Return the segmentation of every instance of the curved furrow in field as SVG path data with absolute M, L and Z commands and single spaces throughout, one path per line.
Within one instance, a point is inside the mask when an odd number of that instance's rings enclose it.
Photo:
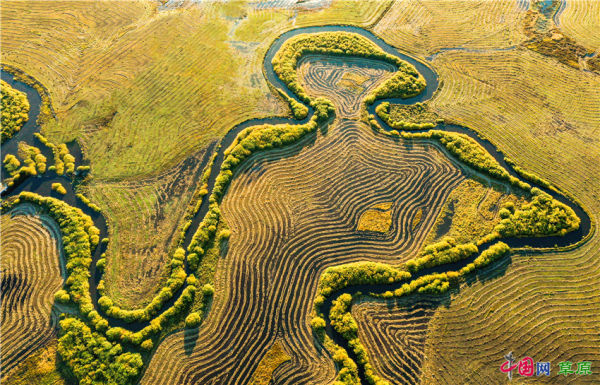
M 357 117 L 360 109 L 360 101 L 387 75 L 391 75 L 396 69 L 390 64 L 378 61 L 361 58 L 338 58 L 319 55 L 307 55 L 302 58 L 298 64 L 298 75 L 309 93 L 324 96 L 331 100 L 335 105 L 337 115 L 345 117 Z
M 423 297 L 416 300 L 414 299 L 394 301 L 379 301 L 359 302 L 352 308 L 352 313 L 359 325 L 359 337 L 367 349 L 378 373 L 393 383 L 410 384 L 419 384 L 421 363 L 424 357 L 424 349 L 428 324 L 441 300 L 440 298 L 429 298 Z
M 357 104 L 387 72 L 384 68 L 369 69 L 352 60 L 324 62 L 319 57 L 302 65 L 300 73 L 310 93 L 341 100 L 348 99 L 339 83 L 342 78 L 363 79 L 364 89 L 349 103 L 338 110 L 338 118 L 330 126 L 290 147 L 256 154 L 238 169 L 222 205 L 222 212 L 232 232 L 227 257 L 220 262 L 215 284 L 217 293 L 211 310 L 194 343 L 182 332 L 171 335 L 160 345 L 150 364 L 142 384 L 178 383 L 182 384 L 205 383 L 233 384 L 247 382 L 269 346 L 278 338 L 288 345 L 292 360 L 276 373 L 280 383 L 320 383 L 335 376 L 334 367 L 327 355 L 315 341 L 308 322 L 319 274 L 328 266 L 366 259 L 397 263 L 409 259 L 421 244 L 450 191 L 464 179 L 463 171 L 451 161 L 439 155 L 439 149 L 431 144 L 410 143 L 375 134 L 365 123 L 346 119 L 359 110 Z M 363 212 L 374 205 L 391 201 L 393 226 L 384 234 L 356 231 L 358 220 Z M 430 207 L 423 215 L 422 226 L 413 234 L 410 224 L 417 210 Z M 171 366 L 162 361 L 168 353 Z
M 170 353 L 172 361 L 181 363 L 168 368 L 170 375 L 179 378 L 172 383 L 216 382 L 221 383 L 242 383 L 250 378 L 262 355 L 279 334 L 290 347 L 293 365 L 288 364 L 278 373 L 281 383 L 319 383 L 334 376 L 333 367 L 320 347 L 316 347 L 308 322 L 311 305 L 319 275 L 326 266 L 367 259 L 397 262 L 407 259 L 416 249 L 433 222 L 447 195 L 463 178 L 461 171 L 450 163 L 434 160 L 430 155 L 434 148 L 429 145 L 413 145 L 411 149 L 384 136 L 374 136 L 366 125 L 349 121 L 342 121 L 329 128 L 328 133 L 283 150 L 259 154 L 240 168 L 223 203 L 223 213 L 233 232 L 229 245 L 229 252 L 218 271 L 225 276 L 216 280 L 217 294 L 214 306 L 200 331 L 195 349 L 190 356 L 185 356 L 185 333 L 179 333 L 167 338 L 153 359 L 146 375 L 147 383 L 159 383 L 170 377 L 157 372 L 167 370 L 160 358 Z M 387 201 L 393 202 L 395 223 L 389 235 L 381 236 L 355 231 L 360 213 L 374 204 Z M 425 206 L 433 207 L 424 217 L 420 236 L 413 236 L 409 228 L 409 223 L 417 209 Z M 396 164 L 386 174 L 378 170 L 379 164 L 366 160 L 375 153 L 382 162 Z M 351 155 L 352 166 L 348 167 L 342 153 Z M 321 183 L 326 174 L 329 183 Z
M 10 214 L 5 215 L 2 219 L 2 236 L 1 243 L 2 265 L 2 301 L 1 305 L 2 363 L 1 376 L 6 376 L 24 359 L 35 350 L 46 343 L 55 336 L 56 316 L 52 310 L 53 294 L 62 287 L 63 279 L 61 273 L 57 243 L 60 233 L 54 222 L 48 218 L 35 216 L 35 210 L 30 206 L 21 206 Z
M 511 350 L 519 357 L 529 355 L 537 360 L 557 363 L 561 361 L 590 361 L 595 365 L 599 358 L 596 347 L 600 343 L 598 317 L 600 306 L 597 283 L 598 273 L 598 260 L 589 260 L 598 242 L 569 253 L 552 253 L 541 255 L 515 255 L 511 264 L 498 266 L 481 273 L 482 282 L 474 282 L 463 290 L 453 301 L 448 308 L 444 308 L 433 318 L 430 338 L 425 349 L 430 360 L 426 364 L 427 383 L 451 382 L 456 380 L 455 370 L 459 362 L 476 359 L 485 369 L 477 372 L 464 371 L 460 374 L 471 382 L 479 381 L 493 383 L 499 357 Z M 586 383 L 584 377 L 579 377 L 577 381 L 572 380 L 567 383 Z M 573 314 L 577 314 L 577 323 L 573 322 Z M 483 284 L 493 278 L 493 284 Z M 556 280 L 560 280 L 560 286 L 556 287 Z M 469 351 L 476 355 L 467 357 Z

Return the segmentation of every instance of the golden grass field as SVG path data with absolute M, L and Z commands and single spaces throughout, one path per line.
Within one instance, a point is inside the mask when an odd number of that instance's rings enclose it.
M 600 219 L 600 75 L 570 67 L 520 46 L 526 39 L 522 26 L 526 11 L 515 1 L 404 1 L 334 1 L 329 8 L 313 10 L 253 9 L 243 2 L 223 4 L 210 3 L 162 11 L 150 1 L 56 2 L 4 1 L 0 10 L 3 63 L 18 67 L 47 86 L 59 120 L 42 128 L 45 134 L 57 142 L 78 138 L 91 164 L 92 178 L 85 192 L 108 215 L 111 230 L 106 281 L 108 292 L 126 308 L 138 307 L 150 300 L 160 283 L 170 241 L 195 186 L 188 180 L 175 182 L 183 160 L 198 154 L 235 124 L 250 118 L 286 114 L 286 104 L 270 91 L 262 73 L 262 58 L 274 37 L 299 26 L 346 23 L 366 27 L 396 47 L 424 60 L 437 53 L 429 63 L 440 75 L 441 88 L 427 106 L 445 120 L 474 128 L 524 169 L 543 178 L 579 199 L 597 225 Z M 174 332 L 161 342 L 140 382 L 144 384 L 248 383 L 277 342 L 290 357 L 271 371 L 274 384 L 329 383 L 335 376 L 334 364 L 310 333 L 309 314 L 320 272 L 327 266 L 366 259 L 394 263 L 408 259 L 427 240 L 451 194 L 469 183 L 460 168 L 432 144 L 415 142 L 405 146 L 362 125 L 357 114 L 349 121 L 336 121 L 325 130 L 289 148 L 257 154 L 238 171 L 221 208 L 232 233 L 226 256 L 219 255 L 212 308 L 196 335 L 187 331 Z M 508 351 L 553 363 L 553 376 L 534 382 L 592 384 L 600 382 L 600 236 L 596 227 L 590 240 L 575 250 L 541 254 L 515 253 L 478 273 L 466 286 L 441 297 L 415 296 L 395 301 L 364 301 L 352 310 L 377 373 L 390 381 L 429 384 L 504 384 L 507 378 L 498 369 Z M 45 286 L 37 285 L 42 273 L 32 276 L 38 294 L 30 312 L 36 320 L 50 321 L 52 294 L 62 283 L 52 232 L 35 218 L 2 219 L 3 271 L 5 250 L 17 259 L 31 258 L 37 253 L 21 250 L 44 250 Z M 600 3 L 594 0 L 569 0 L 560 18 L 560 30 L 588 49 L 599 51 Z M 24 330 L 5 338 L 5 328 L 19 322 L 3 319 L 2 376 L 16 369 L 18 355 L 29 355 L 49 340 L 22 342 Z M 375 205 L 393 201 L 391 233 L 360 234 L 356 230 L 360 215 Z M 316 92 L 328 95 L 342 114 L 352 88 L 340 99 L 340 83 L 319 85 L 309 62 L 299 70 Z M 592 361 L 592 376 L 556 377 L 558 361 Z M 484 186 L 469 186 L 482 206 L 503 200 L 498 191 Z M 430 169 L 431 190 L 408 198 L 399 192 L 413 191 L 424 179 L 413 164 Z M 477 233 L 491 224 L 466 215 L 472 201 L 460 204 L 466 227 Z M 347 240 L 344 247 L 330 249 L 331 238 Z M 449 233 L 458 238 L 460 231 L 455 226 Z M 28 269 L 43 262 L 27 261 Z
M 21 206 L 10 214 L 3 215 L 1 219 L 2 289 L 2 300 L 1 309 L 2 319 L 0 331 L 2 335 L 2 368 L 0 373 L 3 378 L 10 377 L 22 360 L 44 346 L 55 337 L 58 313 L 53 309 L 54 293 L 63 286 L 63 277 L 61 273 L 61 260 L 58 241 L 60 232 L 54 223 L 47 216 L 39 216 L 33 206 Z

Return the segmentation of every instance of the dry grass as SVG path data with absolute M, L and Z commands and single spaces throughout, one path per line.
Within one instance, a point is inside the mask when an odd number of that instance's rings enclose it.
M 65 385 L 67 383 L 59 371 L 57 360 L 57 356 L 56 349 L 57 341 L 53 340 L 47 345 L 39 349 L 22 361 L 10 376 L 2 382 L 6 385 L 29 385 L 33 384 L 44 385 Z
M 370 231 L 384 233 L 388 231 L 392 223 L 392 215 L 391 210 L 387 209 L 377 209 L 375 208 L 367 210 L 360 216 L 358 223 L 357 230 L 362 231 Z
M 489 1 L 485 0 L 469 1 L 408 0 L 395 2 L 389 11 L 375 27 L 374 31 L 389 43 L 403 50 L 425 56 L 438 51 L 443 48 L 463 47 L 468 48 L 492 48 L 507 47 L 517 44 L 525 38 L 519 25 L 524 15 L 516 1 L 509 0 Z
M 195 339 L 182 332 L 171 335 L 160 345 L 142 380 L 143 384 L 175 383 L 180 384 L 203 383 L 215 379 L 220 383 L 247 383 L 267 350 L 278 339 L 283 340 L 294 365 L 284 364 L 274 373 L 273 383 L 323 383 L 335 378 L 335 369 L 328 355 L 315 345 L 309 321 L 312 301 L 320 274 L 326 267 L 365 259 L 397 263 L 407 259 L 418 250 L 449 192 L 464 178 L 461 170 L 438 154 L 439 150 L 432 145 L 393 139 L 383 135 L 375 135 L 367 124 L 356 120 L 338 120 L 322 131 L 290 147 L 256 154 L 237 171 L 222 205 L 222 212 L 232 232 L 226 257 L 219 261 L 215 282 L 216 294 L 210 311 Z M 368 234 L 356 230 L 360 215 L 366 210 L 382 203 L 392 203 L 392 229 L 386 234 Z M 321 85 L 306 88 L 311 92 L 321 88 L 335 93 L 337 81 L 345 70 L 335 66 L 317 76 L 317 72 L 305 71 L 314 76 L 307 83 Z M 412 217 L 423 208 L 422 221 L 417 231 L 411 232 Z
M 600 25 L 600 2 L 593 0 L 575 0 L 573 1 L 568 1 L 566 7 L 560 17 L 560 28 L 568 35 L 573 38 L 585 47 L 596 51 L 600 50 Z
M 56 335 L 56 316 L 52 310 L 55 292 L 63 285 L 57 240 L 60 236 L 60 232 L 52 220 L 46 217 L 35 216 L 35 209 L 31 206 L 21 206 L 10 214 L 4 215 L 1 220 L 2 288 L 1 317 L 2 352 L 1 356 L 2 364 L 1 374 L 3 378 L 11 374 L 20 362 L 45 344 Z
M 271 383 L 273 371 L 285 362 L 289 361 L 291 358 L 285 351 L 279 341 L 276 341 L 263 357 L 255 371 L 250 382 L 250 385 L 268 385 Z
M 204 152 L 199 152 L 184 162 L 156 177 L 132 182 L 113 182 L 93 181 L 87 189 L 86 195 L 96 204 L 100 206 L 103 213 L 109 220 L 109 241 L 107 253 L 108 263 L 104 278 L 108 295 L 122 308 L 139 308 L 151 300 L 157 289 L 162 286 L 166 265 L 170 258 L 167 254 L 175 237 L 179 235 L 177 230 L 181 222 L 187 205 L 193 194 L 201 172 L 200 167 Z

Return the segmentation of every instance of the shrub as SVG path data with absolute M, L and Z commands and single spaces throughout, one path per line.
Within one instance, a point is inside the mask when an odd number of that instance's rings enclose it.
M 30 107 L 29 103 L 25 94 L 11 87 L 7 82 L 0 80 L 0 89 L 1 99 L 0 103 L 1 117 L 1 143 L 3 143 L 12 137 L 28 120 L 28 114 Z
M 196 312 L 192 312 L 186 317 L 185 322 L 185 326 L 188 328 L 194 328 L 200 325 L 200 324 L 202 320 L 201 316 Z
M 58 193 L 63 195 L 67 193 L 67 192 L 64 186 L 60 183 L 52 183 L 52 187 L 51 185 L 52 190 L 58 192 Z
M 476 245 L 472 243 L 458 245 L 454 245 L 454 240 L 448 238 L 435 244 L 430 245 L 425 248 L 422 256 L 413 260 L 408 261 L 406 264 L 407 269 L 412 272 L 416 272 L 426 268 L 428 268 L 456 262 L 464 259 L 478 252 L 478 249 Z
M 460 275 L 465 275 L 470 273 L 477 269 L 481 268 L 487 265 L 503 256 L 507 254 L 510 250 L 509 246 L 502 242 L 497 242 L 481 253 L 473 262 L 462 268 L 459 272 Z
M 429 111 L 425 104 L 417 103 L 414 105 L 394 105 L 393 111 L 389 102 L 383 102 L 375 108 L 376 114 L 393 129 L 404 130 L 418 130 L 434 128 L 437 124 L 437 115 Z
M 100 271 L 104 271 L 106 264 L 106 258 L 102 257 L 103 258 L 99 258 L 96 264 L 96 268 Z
M 356 262 L 327 268 L 321 276 L 319 283 L 319 294 L 325 297 L 336 291 L 348 286 L 363 284 L 372 284 L 393 283 L 408 279 L 412 276 L 410 273 L 386 264 L 373 262 Z
M 62 289 L 60 290 L 59 290 L 55 293 L 54 297 L 57 302 L 65 304 L 69 302 L 70 300 L 70 296 L 67 292 L 66 290 Z
M 67 317 L 59 322 L 64 334 L 59 338 L 57 351 L 81 385 L 93 385 L 102 383 L 111 384 L 133 384 L 143 364 L 140 354 L 136 353 L 124 353 L 121 345 L 110 342 L 101 335 L 93 331 L 83 322 L 75 318 Z
M 13 155 L 11 154 L 7 154 L 3 162 L 5 168 L 10 175 L 13 176 L 18 172 L 19 167 L 21 164 L 19 160 Z
M 152 350 L 153 346 L 153 343 L 151 339 L 145 339 L 140 345 L 140 347 L 144 350 L 148 351 Z
M 83 203 L 89 207 L 94 211 L 98 212 L 102 212 L 101 211 L 100 207 L 90 201 L 87 197 L 80 193 L 77 193 L 76 195 Z
M 549 195 L 536 188 L 532 188 L 532 200 L 512 212 L 507 209 L 501 213 L 505 216 L 496 227 L 495 230 L 504 237 L 517 236 L 535 236 L 564 235 L 579 228 L 580 223 L 580 219 L 571 208 L 554 199 Z
M 209 283 L 206 283 L 202 288 L 202 292 L 205 297 L 212 297 L 215 291 L 213 286 Z

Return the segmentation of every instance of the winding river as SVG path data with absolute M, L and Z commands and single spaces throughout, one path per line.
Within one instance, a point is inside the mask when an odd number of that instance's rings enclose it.
M 421 61 L 399 51 L 367 30 L 350 26 L 320 26 L 295 29 L 283 34 L 272 43 L 264 58 L 264 75 L 269 82 L 295 100 L 300 101 L 277 76 L 273 69 L 271 61 L 275 54 L 289 38 L 305 33 L 344 31 L 360 34 L 374 43 L 387 53 L 398 57 L 415 66 L 428 83 L 423 93 L 411 98 L 380 100 L 368 108 L 368 112 L 374 115 L 375 108 L 384 101 L 408 105 L 429 100 L 433 97 L 439 85 L 439 77 L 433 68 Z M 92 210 L 76 197 L 72 178 L 56 175 L 52 170 L 40 176 L 27 178 L 13 188 L 2 190 L 2 198 L 16 195 L 23 191 L 29 191 L 45 196 L 54 196 L 80 209 L 91 217 L 100 231 L 100 238 L 108 237 L 107 221 L 103 215 Z M 309 116 L 302 121 L 286 118 L 270 118 L 249 120 L 235 126 L 222 138 L 219 144 L 213 143 L 209 146 L 199 170 L 205 169 L 216 150 L 216 155 L 208 181 L 208 192 L 185 235 L 183 247 L 187 248 L 198 226 L 210 208 L 208 198 L 211 194 L 225 156 L 224 152 L 233 142 L 239 132 L 248 127 L 261 124 L 299 124 L 308 121 L 314 112 L 311 108 Z M 528 246 L 535 248 L 543 248 L 572 245 L 584 239 L 589 234 L 591 227 L 590 218 L 582 208 L 565 196 L 541 186 L 536 186 L 556 199 L 572 208 L 581 220 L 579 229 L 564 236 L 510 238 L 501 240 L 513 248 Z M 23 83 L 13 80 L 9 73 L 2 71 L 2 78 L 15 88 L 26 93 L 30 103 L 29 120 L 19 133 L 2 145 L 2 153 L 16 153 L 18 141 L 24 141 L 40 148 L 49 161 L 53 158 L 51 152 L 33 136 L 33 132 L 39 132 L 39 127 L 35 121 L 40 110 L 41 100 L 35 89 Z M 435 128 L 467 135 L 481 145 L 513 176 L 523 180 L 504 159 L 504 155 L 489 141 L 481 138 L 471 129 L 459 125 L 441 124 Z M 340 292 L 355 294 L 359 291 L 363 293 L 382 293 L 388 290 L 393 290 L 403 284 L 357 286 L 347 288 L 330 296 L 322 308 L 326 315 L 330 311 L 332 301 Z M 106 246 L 101 244 L 94 250 L 90 281 L 91 293 L 95 308 L 100 311 L 97 301 L 98 297 L 96 287 L 101 277 L 96 271 L 96 263 Z M 472 261 L 475 257 L 452 264 L 422 271 L 413 278 L 432 273 L 459 269 Z M 127 323 L 107 317 L 111 326 L 121 326 L 134 331 L 139 330 L 148 325 L 148 322 Z M 81 166 L 83 159 L 78 143 L 71 143 L 68 148 L 76 158 L 76 164 Z M 348 348 L 345 340 L 335 332 L 327 320 L 327 333 L 340 345 Z M 50 189 L 53 182 L 61 182 L 68 192 L 62 197 Z M 376 116 L 379 124 L 386 130 L 393 129 Z M 181 291 L 163 307 L 163 311 L 175 301 Z M 480 246 L 481 251 L 487 248 L 489 244 Z M 198 182 L 202 171 L 195 176 Z M 360 372 L 360 376 L 364 381 L 364 373 Z M 347 349 L 352 358 L 352 351 Z

